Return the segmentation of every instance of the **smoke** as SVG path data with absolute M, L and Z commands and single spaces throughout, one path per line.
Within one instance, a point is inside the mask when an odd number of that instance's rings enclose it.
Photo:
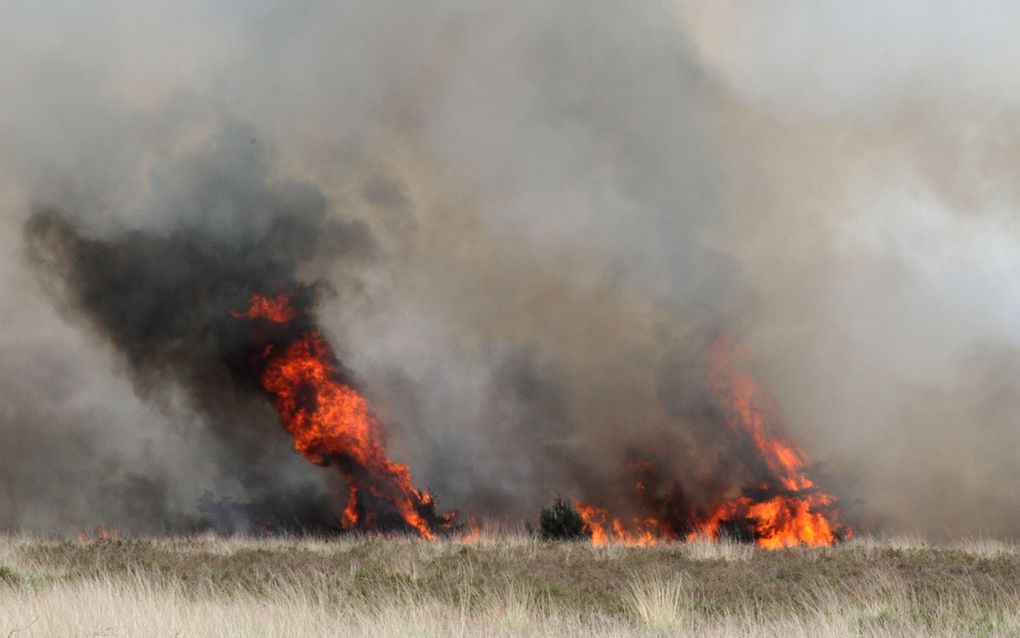
M 624 464 L 646 456 L 678 480 L 739 481 L 741 457 L 715 429 L 698 369 L 710 337 L 722 326 L 744 337 L 758 377 L 782 406 L 790 438 L 821 463 L 840 494 L 890 531 L 922 529 L 935 535 L 1020 533 L 1016 413 L 1020 307 L 1009 292 L 1020 257 L 1016 236 L 1017 44 L 1005 27 L 1017 18 L 1006 3 L 970 12 L 949 5 L 794 3 L 766 9 L 739 3 L 446 2 L 439 6 L 386 1 L 225 4 L 90 2 L 12 5 L 0 28 L 0 288 L 0 367 L 0 527 L 57 530 L 100 523 L 147 530 L 178 529 L 295 502 L 298 509 L 330 500 L 330 478 L 295 455 L 266 401 L 238 386 L 223 363 L 230 327 L 222 322 L 254 289 L 302 281 L 321 326 L 387 426 L 390 452 L 449 508 L 507 518 L 530 517 L 556 494 L 586 499 L 630 479 Z
M 64 212 L 43 209 L 34 212 L 24 227 L 30 264 L 60 290 L 56 297 L 66 301 L 66 310 L 109 342 L 122 359 L 136 395 L 169 411 L 191 413 L 202 419 L 214 440 L 203 447 L 214 456 L 215 468 L 261 498 L 291 503 L 290 507 L 315 511 L 303 502 L 309 498 L 325 504 L 314 485 L 297 484 L 288 475 L 301 476 L 284 436 L 264 426 L 274 420 L 264 401 L 253 400 L 254 379 L 246 373 L 245 336 L 230 310 L 243 307 L 253 291 L 294 290 L 299 268 L 310 274 L 323 259 L 332 260 L 369 250 L 372 240 L 362 225 L 330 215 L 324 198 L 312 185 L 269 180 L 264 157 L 246 128 L 227 127 L 197 152 L 155 165 L 153 172 L 153 205 L 171 213 L 152 212 L 152 218 L 173 218 L 176 223 L 167 229 L 121 230 L 109 237 L 85 237 Z M 292 523 L 308 528 L 327 528 L 331 512 L 326 506 L 315 520 L 302 516 Z M 296 495 L 283 500 L 279 490 L 292 490 Z M 286 522 L 288 510 L 273 513 Z M 158 503 L 163 500 L 158 492 L 151 497 Z M 306 289 L 301 297 L 310 297 L 313 290 Z

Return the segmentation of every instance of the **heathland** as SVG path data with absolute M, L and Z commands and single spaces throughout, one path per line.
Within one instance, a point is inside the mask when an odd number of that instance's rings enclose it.
M 146 539 L 89 537 L 70 540 L 11 535 L 0 538 L 0 637 L 185 636 L 273 637 L 314 636 L 848 636 L 969 635 L 1020 636 L 1020 545 L 984 539 L 935 546 L 918 538 L 856 539 L 833 547 L 768 551 L 742 544 L 701 542 L 650 547 L 596 546 L 580 542 L 545 542 L 520 533 L 482 534 L 469 540 L 424 541 L 398 538 L 264 539 L 205 536 Z

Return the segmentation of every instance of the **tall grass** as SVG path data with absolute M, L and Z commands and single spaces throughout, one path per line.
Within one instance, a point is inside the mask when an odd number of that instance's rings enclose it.
M 684 599 L 685 592 L 681 579 L 677 576 L 664 578 L 660 577 L 645 577 L 639 576 L 630 582 L 627 598 L 630 606 L 643 629 L 654 634 L 667 634 L 681 628 L 685 610 Z
M 65 636 L 217 637 L 366 636 L 591 636 L 806 636 L 1020 635 L 1020 554 L 1012 543 L 975 538 L 940 547 L 917 538 L 863 539 L 832 548 L 767 552 L 737 544 L 700 541 L 694 544 L 645 548 L 540 542 L 519 533 L 473 537 L 472 542 L 358 538 L 319 540 L 198 537 L 77 542 L 0 536 L 0 638 L 45 638 Z

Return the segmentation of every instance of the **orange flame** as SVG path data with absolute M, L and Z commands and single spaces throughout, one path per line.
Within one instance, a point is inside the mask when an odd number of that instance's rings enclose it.
M 779 495 L 763 501 L 754 502 L 750 498 L 742 497 L 726 502 L 717 509 L 708 520 L 689 535 L 689 540 L 699 536 L 717 538 L 721 520 L 744 517 L 754 521 L 752 525 L 756 544 L 767 549 L 777 549 L 801 545 L 811 547 L 831 545 L 837 541 L 836 530 L 839 526 L 833 513 L 826 513 L 834 501 L 834 497 L 823 492 L 789 496 Z M 843 538 L 852 537 L 852 531 L 843 528 Z
M 471 517 L 468 521 L 465 529 L 461 537 L 461 542 L 465 544 L 471 544 L 480 542 L 482 538 L 482 531 L 477 519 Z
M 355 528 L 359 520 L 357 509 L 358 502 L 357 498 L 358 490 L 356 484 L 349 487 L 349 497 L 348 502 L 343 511 L 342 520 L 344 527 L 349 528 Z
M 721 333 L 709 348 L 707 376 L 709 385 L 717 401 L 728 408 L 727 426 L 752 440 L 760 456 L 778 482 L 778 486 L 765 483 L 761 487 L 766 490 L 780 488 L 785 492 L 757 502 L 745 496 L 724 504 L 710 518 L 701 532 L 715 537 L 720 519 L 740 516 L 752 519 L 756 541 L 760 546 L 772 549 L 800 545 L 813 546 L 832 545 L 838 538 L 837 531 L 845 538 L 853 535 L 851 530 L 840 525 L 834 507 L 835 497 L 819 490 L 805 472 L 805 454 L 784 437 L 779 427 L 779 411 L 773 400 L 759 385 L 747 369 L 747 354 L 735 344 L 729 334 Z
M 307 459 L 318 464 L 340 463 L 348 482 L 349 497 L 341 518 L 344 527 L 350 528 L 375 521 L 374 512 L 359 516 L 359 505 L 362 492 L 393 507 L 407 525 L 423 538 L 434 539 L 435 533 L 422 513 L 434 506 L 431 494 L 412 486 L 408 466 L 392 461 L 386 454 L 379 425 L 363 396 L 353 388 L 340 381 L 332 349 L 318 331 L 308 328 L 284 346 L 267 346 L 262 354 L 263 362 L 261 385 L 270 395 L 284 427 L 293 437 L 294 448 Z M 285 325 L 297 316 L 286 293 L 269 298 L 257 294 L 252 296 L 250 309 L 242 313 L 233 313 L 236 317 Z
M 261 319 L 280 324 L 286 324 L 296 318 L 297 314 L 291 306 L 290 297 L 283 292 L 272 297 L 267 297 L 259 295 L 253 295 L 250 301 L 251 307 L 245 312 L 230 312 L 235 318 L 254 319 Z
M 83 530 L 77 532 L 76 539 L 81 543 L 85 543 L 89 541 L 93 538 L 97 540 L 110 541 L 119 539 L 121 534 L 120 529 L 116 528 L 108 528 L 102 525 L 97 525 L 94 529 L 92 536 L 88 532 Z
M 760 388 L 754 378 L 746 369 L 746 353 L 736 345 L 728 334 L 722 332 L 710 345 L 706 375 L 709 386 L 717 401 L 727 409 L 726 425 L 736 432 L 750 437 L 767 466 L 786 490 L 801 490 L 813 487 L 813 482 L 802 472 L 805 462 L 803 453 L 783 438 L 774 424 L 777 420 L 778 409 L 771 397 Z
M 619 518 L 611 518 L 606 510 L 589 504 L 577 503 L 576 508 L 589 527 L 593 544 L 651 545 L 670 540 L 693 540 L 698 537 L 719 538 L 724 521 L 742 522 L 759 546 L 769 549 L 799 546 L 818 546 L 831 545 L 841 538 L 852 538 L 853 531 L 840 523 L 835 507 L 836 498 L 820 490 L 806 474 L 806 456 L 781 432 L 778 407 L 747 370 L 746 354 L 723 332 L 710 344 L 705 372 L 707 383 L 716 404 L 721 406 L 725 425 L 737 435 L 751 440 L 759 459 L 770 475 L 753 492 L 762 496 L 743 495 L 725 499 L 715 505 L 706 516 L 686 522 L 691 531 L 681 538 L 673 527 L 654 517 L 636 518 L 626 522 Z M 648 461 L 627 464 L 629 469 L 648 469 Z M 639 479 L 634 488 L 636 493 L 646 492 L 647 486 Z
M 635 518 L 630 521 L 629 528 L 620 518 L 611 518 L 606 509 L 583 503 L 576 503 L 575 508 L 585 522 L 591 535 L 591 540 L 594 546 L 602 546 L 611 542 L 620 545 L 640 547 L 657 545 L 664 540 L 660 527 L 659 521 L 651 517 L 643 518 Z

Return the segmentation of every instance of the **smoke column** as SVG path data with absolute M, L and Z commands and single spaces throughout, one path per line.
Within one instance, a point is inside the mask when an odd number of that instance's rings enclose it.
M 810 477 L 862 528 L 946 535 L 1020 535 L 1020 433 L 1014 417 L 1020 407 L 1020 304 L 1011 292 L 1020 260 L 1016 229 L 1020 44 L 1007 28 L 1019 17 L 1011 4 L 990 2 L 979 12 L 944 4 L 789 3 L 769 10 L 738 3 L 445 2 L 433 7 L 403 2 L 262 2 L 246 6 L 91 1 L 9 5 L 0 24 L 0 436 L 0 528 L 60 531 L 101 524 L 143 531 L 252 530 L 269 514 L 315 530 L 342 517 L 344 478 L 301 457 L 264 392 L 232 371 L 229 354 L 247 335 L 231 313 L 247 309 L 251 294 L 301 283 L 301 303 L 386 431 L 386 449 L 444 508 L 513 520 L 529 519 L 555 496 L 627 507 L 636 461 L 650 461 L 668 484 L 740 489 L 757 476 L 753 455 L 733 444 L 702 372 L 715 335 L 723 328 L 743 345 L 753 377 L 781 408 L 784 435 L 811 462 Z

